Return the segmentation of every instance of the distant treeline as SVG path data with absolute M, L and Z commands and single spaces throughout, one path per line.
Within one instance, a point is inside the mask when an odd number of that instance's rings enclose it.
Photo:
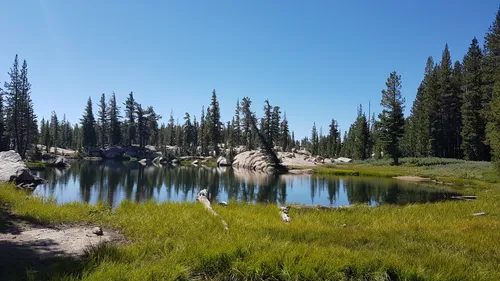
M 473 37 L 468 51 L 461 61 L 453 63 L 447 44 L 443 50 L 441 59 L 437 64 L 432 57 L 428 57 L 424 71 L 424 77 L 418 89 L 408 118 L 403 117 L 404 99 L 401 95 L 401 77 L 395 72 L 391 73 L 382 92 L 381 105 L 385 108 L 378 116 L 365 113 L 360 105 L 356 120 L 342 136 L 336 120 L 332 119 L 327 135 L 313 125 L 311 136 L 298 141 L 290 130 L 286 115 L 282 113 L 280 107 L 271 105 L 268 100 L 264 101 L 262 118 L 258 118 L 251 108 L 252 102 L 247 96 L 237 101 L 233 118 L 225 123 L 221 121 L 219 104 L 215 89 L 208 107 L 202 107 L 199 122 L 195 115 L 186 112 L 180 124 L 171 111 L 168 123 L 160 123 L 162 116 L 158 115 L 152 106 L 142 106 L 131 92 L 123 104 L 123 114 L 113 92 L 107 100 L 105 94 L 101 95 L 95 116 L 90 96 L 79 124 L 71 125 L 64 116 L 61 121 L 54 111 L 49 121 L 42 119 L 39 127 L 30 96 L 26 60 L 20 70 L 17 54 L 9 74 L 11 78 L 0 92 L 0 150 L 15 149 L 25 158 L 27 152 L 36 151 L 34 144 L 40 143 L 48 147 L 53 146 L 84 151 L 98 147 L 137 145 L 141 146 L 152 145 L 166 152 L 168 146 L 177 146 L 180 154 L 214 154 L 227 153 L 220 147 L 234 148 L 240 145 L 252 150 L 266 145 L 277 146 L 286 151 L 301 147 L 310 150 L 313 154 L 328 157 L 346 156 L 355 159 L 390 156 L 397 162 L 400 156 L 458 158 L 500 162 L 500 10 L 486 34 L 483 49 L 477 39 Z

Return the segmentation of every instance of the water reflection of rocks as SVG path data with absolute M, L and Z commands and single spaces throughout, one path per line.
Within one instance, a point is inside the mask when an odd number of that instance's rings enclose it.
M 77 201 L 92 203 L 103 201 L 114 207 L 121 201 L 126 199 L 138 202 L 144 202 L 152 199 L 160 201 L 194 201 L 199 190 L 206 189 L 211 193 L 211 200 L 232 200 L 283 204 L 288 203 L 332 205 L 331 206 L 357 203 L 380 204 L 402 204 L 438 201 L 455 194 L 425 186 L 390 180 L 354 178 L 325 178 L 307 175 L 270 175 L 247 170 L 237 170 L 229 168 L 187 167 L 165 167 L 145 166 L 132 162 L 101 162 L 84 161 L 73 163 L 70 169 L 65 170 L 49 169 L 39 172 L 38 176 L 47 179 L 49 183 L 38 187 L 36 192 L 41 195 L 57 197 L 58 202 Z

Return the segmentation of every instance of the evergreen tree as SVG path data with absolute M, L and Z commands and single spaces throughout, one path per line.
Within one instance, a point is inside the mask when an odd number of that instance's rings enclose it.
M 481 63 L 482 63 L 483 56 L 476 37 L 472 41 L 468 51 L 463 60 L 464 68 L 464 85 L 463 102 L 461 110 L 462 112 L 462 122 L 463 126 L 462 131 L 462 147 L 465 159 L 470 160 L 489 160 L 489 149 L 485 143 L 486 139 L 486 121 L 483 112 L 483 99 L 484 95 L 482 87 L 483 76 Z
M 92 101 L 89 96 L 83 117 L 80 119 L 81 123 L 82 137 L 81 146 L 85 148 L 89 151 L 92 148 L 96 147 L 97 141 L 97 137 L 95 127 L 95 120 L 92 107 Z
M 6 129 L 5 118 L 4 120 L 5 113 L 3 105 L 3 96 L 4 94 L 3 89 L 0 88 L 0 151 L 3 151 L 8 150 L 7 138 L 5 134 Z
M 404 106 L 404 99 L 401 95 L 401 77 L 396 72 L 392 72 L 386 82 L 386 89 L 382 90 L 382 97 L 381 104 L 384 108 L 382 112 L 379 116 L 381 129 L 381 139 L 384 143 L 385 148 L 388 153 L 393 159 L 395 165 L 399 165 L 400 149 L 400 140 L 404 132 L 404 118 L 403 114 Z
M 441 156 L 444 149 L 441 145 L 441 141 L 440 134 L 442 130 L 442 121 L 440 113 L 440 100 L 438 78 L 438 73 L 439 67 L 434 64 L 432 57 L 429 57 L 427 61 L 425 72 L 423 94 L 423 107 L 422 111 L 425 116 L 426 117 L 421 119 L 423 123 L 423 127 L 428 127 L 427 135 L 429 136 L 428 147 L 428 151 L 427 155 L 434 156 Z M 425 133 L 419 132 L 423 135 Z
M 328 152 L 327 153 L 328 157 L 332 158 L 337 157 L 339 151 L 340 145 L 338 142 L 339 138 L 339 133 L 337 121 L 334 119 L 332 119 L 331 123 L 329 126 L 328 143 L 327 148 Z
M 484 78 L 483 80 L 485 92 L 483 99 L 485 115 L 487 118 L 487 141 L 490 147 L 493 160 L 496 166 L 500 169 L 500 9 L 499 9 L 496 16 L 485 37 L 483 70 L 484 68 Z
M 145 146 L 146 142 L 148 138 L 147 117 L 146 118 L 145 113 L 141 105 L 141 104 L 136 103 L 134 107 L 136 111 L 135 114 L 137 122 L 137 132 L 138 136 L 139 146 L 142 150 Z
M 20 77 L 19 68 L 18 55 L 16 54 L 13 64 L 8 74 L 10 78 L 10 82 L 5 82 L 5 88 L 7 97 L 6 100 L 6 120 L 8 136 L 10 137 L 9 142 L 10 149 L 13 149 L 19 152 L 20 135 L 21 119 L 20 117 L 21 113 L 21 108 Z
M 429 126 L 429 112 L 427 106 L 427 101 L 425 95 L 425 82 L 422 82 L 418 88 L 415 100 L 412 107 L 409 119 L 405 128 L 405 137 L 407 140 L 407 150 L 412 153 L 406 154 L 409 156 L 423 157 L 428 155 L 429 149 L 429 139 L 430 135 Z M 432 67 L 428 71 L 432 71 Z
M 60 131 L 59 120 L 57 115 L 55 111 L 52 111 L 51 115 L 50 126 L 50 146 L 54 146 L 54 152 L 57 153 L 57 148 L 60 147 L 60 142 L 59 144 L 60 136 Z
M 34 113 L 32 101 L 30 96 L 31 86 L 28 79 L 28 71 L 26 59 L 24 62 L 20 71 L 19 68 L 18 56 L 16 54 L 13 65 L 9 72 L 10 82 L 5 83 L 5 88 L 6 103 L 5 112 L 1 112 L 6 115 L 5 123 L 6 127 L 1 129 L 8 132 L 2 136 L 9 135 L 10 146 L 24 158 L 28 149 L 32 147 L 38 138 L 38 124 Z
M 125 106 L 125 113 L 127 120 L 126 126 L 127 130 L 127 138 L 126 142 L 128 146 L 131 146 L 136 140 L 137 131 L 136 133 L 135 111 L 135 107 L 136 103 L 134 98 L 133 96 L 133 92 L 130 92 L 130 93 L 126 100 L 124 104 Z
M 489 120 L 487 126 L 487 134 L 488 142 L 492 150 L 492 157 L 495 165 L 500 171 L 500 77 L 498 77 L 493 89 L 491 104 L 490 103 Z
M 73 148 L 78 151 L 80 151 L 82 147 L 82 135 L 81 128 L 77 125 L 79 124 L 75 124 L 73 128 L 73 138 L 72 142 L 73 144 Z
M 203 105 L 201 115 L 199 133 L 198 132 L 199 139 L 198 137 L 199 144 L 201 148 L 201 153 L 202 155 L 206 155 L 207 147 L 205 142 L 206 136 L 206 126 L 205 109 Z
M 99 141 L 100 146 L 101 148 L 105 148 L 107 142 L 109 137 L 108 136 L 108 110 L 109 110 L 107 106 L 105 95 L 106 94 L 102 93 L 99 105 L 98 114 L 97 113 L 98 119 Z
M 281 137 L 280 133 L 281 111 L 279 106 L 274 106 L 271 118 L 271 123 L 270 127 L 271 135 L 271 143 L 274 143 L 274 145 L 279 145 Z
M 45 147 L 46 152 L 48 153 L 51 145 L 51 138 L 50 125 L 48 120 L 46 121 L 42 119 L 43 132 L 41 136 L 42 136 L 42 140 L 41 141 L 42 143 Z
M 448 49 L 448 45 L 446 43 L 442 58 L 438 72 L 438 77 L 440 104 L 438 113 L 440 124 L 438 135 L 439 146 L 443 152 L 442 157 L 453 158 L 459 157 L 460 139 L 460 125 L 461 119 L 460 114 L 461 102 L 460 95 L 455 86 L 453 79 L 453 70 L 451 64 L 451 57 Z
M 210 120 L 211 126 L 211 138 L 214 148 L 215 154 L 217 157 L 220 153 L 219 148 L 219 146 L 218 146 L 221 141 L 220 113 L 219 102 L 218 102 L 216 93 L 215 88 L 212 93 L 211 106 Z
M 281 148 L 282 146 L 283 151 L 288 151 L 290 147 L 290 138 L 289 133 L 290 135 L 288 121 L 286 116 L 286 112 L 285 112 L 283 120 L 281 123 L 280 130 L 280 138 L 281 138 L 280 142 Z
M 311 153 L 313 156 L 318 155 L 319 143 L 318 133 L 316 127 L 315 123 L 314 123 L 312 128 L 311 137 Z
M 172 146 L 175 144 L 176 137 L 175 136 L 175 122 L 173 114 L 173 110 L 171 110 L 170 114 L 169 123 L 168 121 L 167 136 L 169 141 L 168 142 L 169 145 Z
M 241 123 L 240 112 L 241 114 L 240 102 L 238 98 L 237 100 L 235 112 L 234 121 L 232 125 L 234 137 L 235 141 L 234 140 L 234 145 L 241 145 L 241 130 L 240 125 L 241 127 Z
M 185 113 L 184 122 L 185 120 L 183 127 L 183 151 L 187 152 L 188 153 L 192 153 L 192 151 L 194 140 L 194 130 L 193 126 L 191 122 L 190 114 L 187 112 Z
M 20 74 L 20 119 L 20 135 L 19 139 L 20 141 L 19 148 L 19 152 L 22 158 L 25 158 L 26 153 L 28 149 L 35 147 L 38 137 L 38 125 L 37 118 L 34 112 L 32 101 L 30 96 L 31 90 L 31 85 L 28 80 L 28 72 L 27 63 L 24 59 Z
M 246 147 L 248 151 L 254 148 L 254 142 L 252 132 L 252 122 L 255 122 L 255 120 L 252 120 L 254 117 L 251 111 L 251 102 L 250 98 L 246 97 L 244 97 L 241 102 L 241 113 L 243 114 L 243 118 L 241 120 L 241 127 L 242 131 L 243 143 Z
M 112 146 L 116 146 L 120 144 L 121 144 L 122 140 L 120 116 L 120 109 L 117 105 L 115 94 L 114 92 L 113 92 L 109 101 L 108 109 L 109 123 L 109 144 Z
M 145 141 L 149 144 L 155 146 L 159 145 L 159 127 L 158 122 L 162 117 L 155 112 L 153 107 L 149 105 L 145 112 L 147 116 L 146 121 L 147 122 L 146 127 L 148 139 Z
M 206 155 L 213 155 L 213 151 L 209 148 L 212 136 L 212 132 L 213 126 L 212 124 L 213 120 L 211 116 L 212 112 L 210 105 L 207 109 L 205 117 L 205 121 L 204 132 L 203 147 L 207 150 L 203 153 Z
M 271 129 L 272 111 L 272 107 L 267 99 L 266 101 L 265 99 L 264 110 L 264 115 L 261 121 L 261 126 L 260 130 L 264 136 L 265 140 L 269 143 L 272 143 L 272 133 Z

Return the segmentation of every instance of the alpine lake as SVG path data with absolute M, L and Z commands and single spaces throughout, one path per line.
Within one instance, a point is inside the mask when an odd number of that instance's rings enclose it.
M 46 179 L 48 183 L 40 185 L 35 189 L 34 194 L 54 199 L 60 204 L 77 201 L 94 204 L 100 201 L 108 203 L 113 208 L 118 206 L 121 201 L 128 200 L 138 202 L 153 200 L 159 202 L 180 202 L 187 201 L 194 202 L 199 191 L 206 188 L 209 192 L 211 201 L 216 202 L 237 200 L 241 202 L 286 205 L 291 204 L 332 206 L 346 206 L 354 204 L 367 204 L 373 206 L 384 204 L 415 204 L 441 201 L 460 194 L 445 189 L 435 184 L 425 183 L 406 182 L 393 179 L 365 177 L 345 177 L 306 175 L 269 175 L 248 170 L 223 167 L 194 167 L 180 166 L 172 167 L 149 165 L 144 166 L 136 162 L 100 161 L 73 161 L 68 169 L 49 168 L 36 172 L 38 176 Z

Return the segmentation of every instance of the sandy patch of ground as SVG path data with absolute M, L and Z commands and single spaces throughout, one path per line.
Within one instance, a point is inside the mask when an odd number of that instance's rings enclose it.
M 425 178 L 417 176 L 397 176 L 392 178 L 405 181 L 416 182 L 429 182 L 432 180 L 429 178 Z

